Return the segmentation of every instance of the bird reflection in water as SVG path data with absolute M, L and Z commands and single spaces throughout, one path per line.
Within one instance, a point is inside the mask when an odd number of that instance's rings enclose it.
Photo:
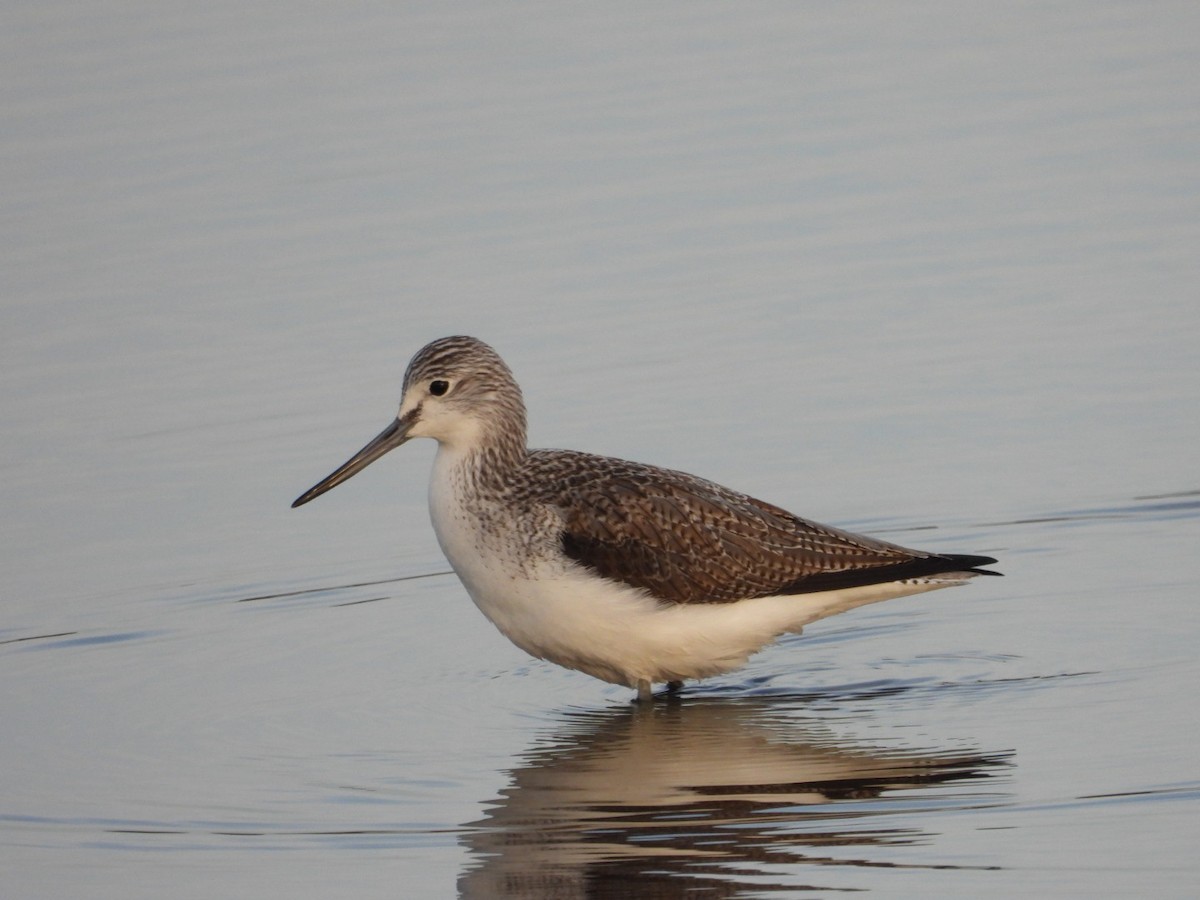
M 691 698 L 673 704 L 569 713 L 565 727 L 529 751 L 483 819 L 464 826 L 463 840 L 473 858 L 458 884 L 461 898 L 562 898 L 609 896 L 739 896 L 743 893 L 817 886 L 821 866 L 955 868 L 925 861 L 908 864 L 881 848 L 932 841 L 920 822 L 921 812 L 989 807 L 1009 802 L 997 779 L 1008 769 L 1009 754 L 882 748 L 837 735 L 773 697 L 770 703 Z M 786 883 L 770 883 L 786 870 Z

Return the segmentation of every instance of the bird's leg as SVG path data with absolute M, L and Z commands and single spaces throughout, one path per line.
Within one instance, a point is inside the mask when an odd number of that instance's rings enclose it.
M 637 682 L 637 702 L 642 703 L 646 703 L 651 702 L 653 698 L 651 681 L 642 679 Z
M 679 680 L 668 681 L 667 688 L 668 693 L 672 695 L 679 693 L 683 686 L 683 682 Z

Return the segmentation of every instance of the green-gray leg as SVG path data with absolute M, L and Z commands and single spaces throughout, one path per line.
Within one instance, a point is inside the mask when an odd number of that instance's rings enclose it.
M 637 683 L 637 702 L 642 703 L 653 702 L 653 696 L 652 683 L 647 680 L 639 680 Z M 667 684 L 667 692 L 672 695 L 676 694 L 683 688 L 683 681 L 669 681 Z

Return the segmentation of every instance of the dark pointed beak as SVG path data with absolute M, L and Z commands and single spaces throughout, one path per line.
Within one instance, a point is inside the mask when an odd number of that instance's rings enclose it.
M 403 444 L 409 439 L 408 432 L 415 419 L 414 414 L 410 413 L 395 420 L 386 428 L 340 467 L 324 479 L 302 494 L 291 504 L 292 508 L 300 506 L 342 483 L 391 450 Z

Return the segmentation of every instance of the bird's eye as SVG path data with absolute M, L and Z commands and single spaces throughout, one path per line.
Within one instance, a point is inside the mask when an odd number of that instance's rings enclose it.
M 450 385 L 448 381 L 444 380 L 433 380 L 429 386 L 429 391 L 431 395 L 438 396 L 444 395 L 449 391 Z

